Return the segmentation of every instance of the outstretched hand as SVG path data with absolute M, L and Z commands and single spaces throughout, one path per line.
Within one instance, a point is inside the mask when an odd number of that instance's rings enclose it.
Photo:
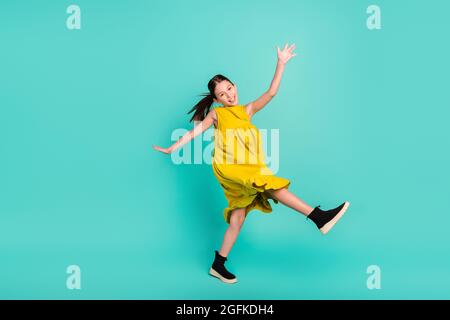
M 171 153 L 171 152 L 170 148 L 162 148 L 158 146 L 153 146 L 153 150 L 154 149 L 156 150 L 164 153 L 167 154 Z
M 279 47 L 277 47 L 278 55 L 278 61 L 284 64 L 288 62 L 292 57 L 296 56 L 297 55 L 293 53 L 293 51 L 295 48 L 295 44 L 292 44 L 288 49 L 288 43 L 286 43 L 282 51 Z

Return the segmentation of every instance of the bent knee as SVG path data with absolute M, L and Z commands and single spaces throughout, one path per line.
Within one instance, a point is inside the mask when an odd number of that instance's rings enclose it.
M 278 195 L 280 195 L 284 194 L 287 190 L 287 188 L 283 187 L 285 188 L 275 189 L 269 189 L 265 191 L 273 198 L 277 198 Z

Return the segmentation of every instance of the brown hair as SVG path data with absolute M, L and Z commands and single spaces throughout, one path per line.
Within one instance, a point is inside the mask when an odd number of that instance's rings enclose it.
M 214 101 L 213 100 L 215 97 L 214 91 L 217 84 L 225 80 L 229 81 L 233 86 L 233 83 L 226 77 L 220 74 L 216 74 L 208 83 L 208 88 L 209 92 L 199 95 L 204 97 L 186 114 L 188 114 L 195 111 L 189 122 L 196 121 L 200 121 L 204 120 L 210 109 Z

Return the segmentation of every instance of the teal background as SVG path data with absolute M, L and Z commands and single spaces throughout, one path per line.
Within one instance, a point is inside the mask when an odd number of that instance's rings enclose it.
M 435 299 L 450 299 L 449 214 L 449 108 L 448 85 L 450 46 L 448 40 L 450 3 L 446 1 L 298 1 L 124 1 L 61 1 L 0 1 L 0 299 Z M 279 203 L 269 216 L 254 210 L 248 217 L 226 265 L 240 280 L 230 287 L 207 275 L 214 249 L 219 249 L 227 226 L 222 217 L 226 201 L 209 165 L 174 165 L 169 156 L 153 151 L 152 145 L 170 146 L 172 130 L 179 128 L 191 129 L 186 112 L 197 102 L 211 76 L 222 72 L 238 85 L 241 105 L 255 99 L 270 85 L 276 63 L 276 47 L 288 42 L 297 43 L 297 56 L 288 62 L 277 97 L 252 120 L 260 129 L 280 129 L 280 169 L 276 174 L 291 180 L 290 190 L 312 205 L 329 208 L 349 199 L 352 206 L 334 230 L 324 238 L 306 218 Z M 368 30 L 366 8 L 373 3 L 381 6 L 382 30 Z M 81 30 L 66 29 L 67 7 L 74 2 L 81 7 Z M 66 268 L 73 263 L 81 268 L 81 290 L 66 289 Z M 366 289 L 367 267 L 373 264 L 381 267 L 381 290 Z

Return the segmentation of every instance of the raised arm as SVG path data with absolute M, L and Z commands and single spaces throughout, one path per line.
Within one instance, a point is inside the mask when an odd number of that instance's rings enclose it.
M 168 148 L 162 148 L 158 146 L 153 146 L 154 150 L 160 151 L 167 154 L 171 153 L 188 142 L 193 139 L 198 135 L 202 133 L 206 130 L 213 124 L 216 117 L 215 112 L 213 108 L 207 115 L 203 121 L 198 124 L 192 129 L 182 136 L 178 141 Z
M 282 51 L 277 47 L 278 56 L 278 60 L 274 77 L 268 90 L 261 95 L 258 99 L 246 105 L 246 110 L 250 117 L 263 108 L 276 94 L 278 90 L 284 70 L 285 64 L 293 57 L 297 55 L 292 52 L 295 48 L 295 44 L 293 44 L 288 48 L 287 42 L 285 46 Z

